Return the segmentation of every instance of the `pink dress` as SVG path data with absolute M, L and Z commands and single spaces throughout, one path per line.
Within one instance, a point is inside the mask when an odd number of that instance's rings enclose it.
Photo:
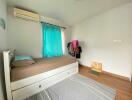
M 72 40 L 72 44 L 71 42 L 72 46 L 71 44 L 72 48 L 74 48 L 74 49 L 78 47 L 79 43 L 78 40 Z

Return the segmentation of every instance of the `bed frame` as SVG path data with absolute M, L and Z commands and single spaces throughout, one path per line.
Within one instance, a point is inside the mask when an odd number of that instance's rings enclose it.
M 68 65 L 66 65 L 62 67 L 52 70 L 36 75 L 29 77 L 16 81 L 11 82 L 10 76 L 10 72 L 11 68 L 10 67 L 10 63 L 13 57 L 13 53 L 12 53 L 9 51 L 4 51 L 3 53 L 4 61 L 4 65 L 5 81 L 7 97 L 7 100 L 22 100 L 27 98 L 46 89 L 51 86 L 52 86 L 57 83 L 65 79 L 74 74 L 78 73 L 78 62 L 73 63 Z

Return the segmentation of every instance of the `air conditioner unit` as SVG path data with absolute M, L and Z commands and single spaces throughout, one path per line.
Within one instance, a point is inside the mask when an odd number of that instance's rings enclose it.
M 40 21 L 40 17 L 39 14 L 28 11 L 22 9 L 16 8 L 14 8 L 14 16 L 17 17 L 28 20 L 30 20 L 38 22 Z

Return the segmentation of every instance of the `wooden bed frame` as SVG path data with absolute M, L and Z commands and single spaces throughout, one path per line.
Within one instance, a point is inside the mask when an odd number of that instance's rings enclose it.
M 4 65 L 5 81 L 7 97 L 7 100 L 22 100 L 31 96 L 35 94 L 40 92 L 45 89 L 63 80 L 74 74 L 78 73 L 78 62 L 73 63 L 68 65 L 63 66 L 59 68 L 52 70 L 36 75 L 29 77 L 16 81 L 11 82 L 10 75 L 10 70 L 11 70 L 10 66 L 10 62 L 13 56 L 13 54 L 9 51 L 4 51 L 3 53 L 4 61 Z

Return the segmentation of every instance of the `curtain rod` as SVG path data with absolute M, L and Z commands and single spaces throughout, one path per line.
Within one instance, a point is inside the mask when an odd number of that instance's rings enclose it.
M 56 26 L 60 27 L 64 29 L 66 29 L 66 27 L 61 26 L 50 23 L 41 21 L 41 23 L 45 23 Z

